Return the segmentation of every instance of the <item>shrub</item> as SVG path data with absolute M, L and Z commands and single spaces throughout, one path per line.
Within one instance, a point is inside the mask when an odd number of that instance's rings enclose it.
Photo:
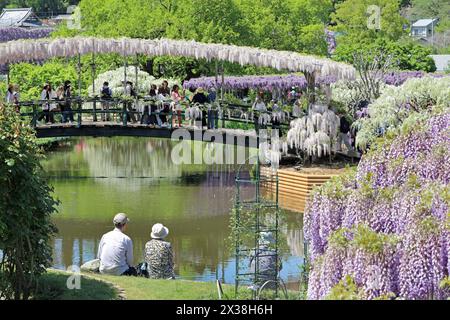
M 21 121 L 17 113 L 11 107 L 0 105 L 0 251 L 2 255 L 0 262 L 0 298 L 11 299 L 28 299 L 32 294 L 35 288 L 37 279 L 50 265 L 52 253 L 49 241 L 57 230 L 51 221 L 51 214 L 56 211 L 57 202 L 51 196 L 52 190 L 44 179 L 40 161 L 42 157 L 32 130 Z

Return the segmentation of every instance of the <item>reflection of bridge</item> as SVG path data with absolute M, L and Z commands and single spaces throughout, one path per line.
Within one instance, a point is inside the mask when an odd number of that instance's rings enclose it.
M 100 99 L 84 99 L 74 98 L 69 102 L 74 108 L 70 111 L 63 112 L 59 111 L 50 111 L 51 117 L 72 117 L 74 121 L 70 124 L 66 123 L 39 124 L 39 119 L 45 118 L 45 113 L 39 109 L 49 101 L 24 102 L 20 104 L 23 118 L 27 118 L 36 130 L 37 138 L 90 136 L 99 137 L 126 136 L 164 138 L 174 138 L 179 139 L 180 134 L 185 139 L 194 141 L 213 142 L 249 147 L 258 147 L 260 140 L 256 133 L 265 128 L 271 128 L 275 129 L 288 128 L 292 118 L 286 113 L 274 115 L 269 111 L 261 112 L 252 110 L 250 106 L 246 105 L 215 104 L 211 105 L 195 105 L 197 116 L 197 122 L 190 121 L 191 126 L 183 126 L 184 132 L 173 133 L 178 128 L 172 127 L 173 120 L 177 120 L 178 115 L 170 110 L 170 101 L 161 102 L 149 99 L 135 99 L 131 101 L 117 99 L 105 101 Z M 168 127 L 146 124 L 138 120 L 144 117 L 156 119 L 163 116 L 167 119 Z M 221 129 L 206 130 L 202 123 L 214 120 L 216 129 L 220 125 Z M 96 107 L 107 102 L 110 106 L 109 110 L 100 110 Z M 208 119 L 210 107 L 214 108 L 215 119 Z M 231 123 L 235 127 L 241 127 L 247 130 L 229 129 L 225 128 Z M 107 115 L 112 121 L 105 122 L 98 119 Z M 70 101 L 64 100 L 56 101 L 50 103 L 66 104 Z M 188 120 L 184 111 L 181 116 L 184 123 Z M 89 109 L 83 108 L 86 103 L 91 104 L 93 108 Z M 274 121 L 278 117 L 282 117 L 283 121 Z M 134 105 L 133 111 L 130 111 L 130 104 Z M 133 116 L 137 121 L 130 121 Z M 263 138 L 270 141 L 270 137 Z

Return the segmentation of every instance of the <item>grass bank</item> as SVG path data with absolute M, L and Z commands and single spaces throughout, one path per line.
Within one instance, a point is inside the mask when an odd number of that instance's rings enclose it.
M 38 292 L 34 298 L 37 300 L 114 300 L 121 299 L 122 295 L 128 300 L 216 300 L 219 298 L 215 282 L 197 282 L 181 280 L 154 280 L 143 278 L 110 276 L 95 274 L 83 274 L 80 283 L 80 289 L 71 290 L 67 288 L 67 281 L 70 274 L 61 271 L 49 270 L 46 274 L 42 276 L 39 282 L 39 288 Z M 229 285 L 223 285 L 224 299 L 232 299 L 234 296 L 234 287 Z M 119 292 L 121 288 L 124 292 Z

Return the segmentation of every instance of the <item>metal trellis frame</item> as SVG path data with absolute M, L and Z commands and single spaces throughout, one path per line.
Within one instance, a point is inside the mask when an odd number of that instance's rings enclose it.
M 279 248 L 279 223 L 280 209 L 278 203 L 278 174 L 267 176 L 261 176 L 261 166 L 258 153 L 255 168 L 255 173 L 253 177 L 244 177 L 241 171 L 243 166 L 239 167 L 237 173 L 235 181 L 236 194 L 235 195 L 234 225 L 235 231 L 235 265 L 236 269 L 235 284 L 235 295 L 237 296 L 239 292 L 239 287 L 245 285 L 251 290 L 252 295 L 252 299 L 259 299 L 262 291 L 268 289 L 272 290 L 277 299 L 279 296 L 279 289 L 284 286 L 279 276 L 280 269 Z M 276 192 L 274 200 L 268 200 L 262 197 L 261 189 L 265 186 L 264 185 L 276 185 Z M 266 249 L 261 250 L 261 235 L 264 233 L 271 233 L 274 237 L 274 243 Z M 270 258 L 275 260 L 274 270 L 265 271 L 260 269 L 260 261 L 265 258 Z M 244 190 L 249 190 L 243 188 L 244 185 L 251 186 L 251 196 L 253 197 L 251 201 L 245 200 Z M 248 261 L 251 255 L 254 260 L 253 269 Z M 243 212 L 248 212 L 247 216 Z

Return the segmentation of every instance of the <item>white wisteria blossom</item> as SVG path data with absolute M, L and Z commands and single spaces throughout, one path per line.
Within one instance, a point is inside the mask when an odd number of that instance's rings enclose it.
M 220 44 L 202 43 L 193 41 L 165 39 L 139 39 L 123 38 L 119 39 L 87 37 L 74 37 L 72 38 L 40 39 L 31 41 L 27 40 L 12 41 L 0 44 L 0 64 L 17 63 L 17 62 L 34 60 L 38 61 L 45 60 L 55 57 L 70 57 L 94 53 L 100 54 L 107 53 L 116 53 L 126 56 L 133 56 L 139 54 L 150 56 L 161 56 L 165 55 L 191 57 L 199 59 L 227 61 L 244 65 L 253 65 L 263 67 L 270 67 L 280 70 L 287 70 L 291 72 L 301 72 L 326 76 L 334 76 L 338 79 L 355 79 L 356 71 L 353 66 L 343 63 L 333 61 L 329 59 L 306 55 L 294 52 L 272 50 L 249 47 Z

